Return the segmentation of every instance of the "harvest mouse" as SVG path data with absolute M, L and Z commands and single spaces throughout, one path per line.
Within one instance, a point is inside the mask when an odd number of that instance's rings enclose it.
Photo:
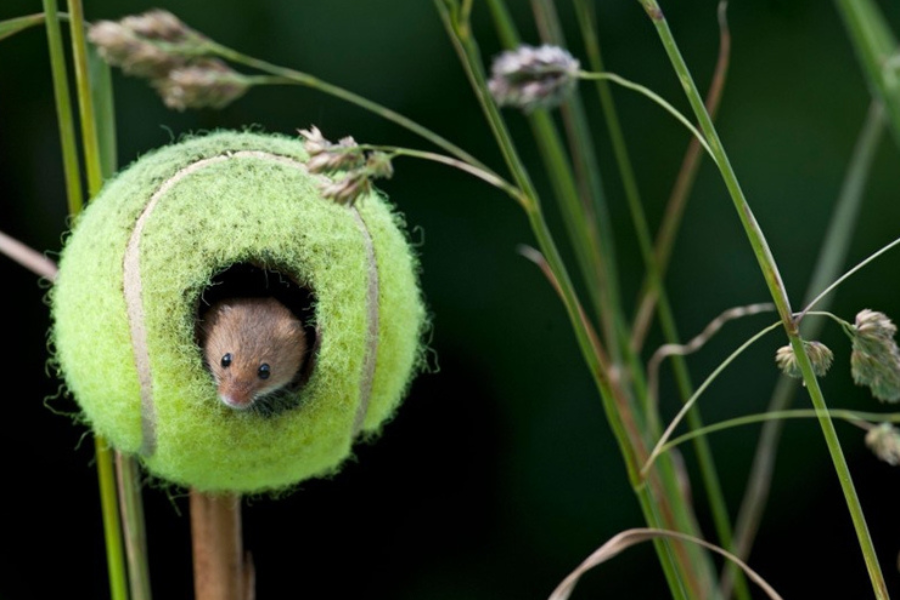
M 215 303 L 207 310 L 200 327 L 200 341 L 205 361 L 216 383 L 219 398 L 226 406 L 238 410 L 250 409 L 259 400 L 283 390 L 296 378 L 308 349 L 302 322 L 282 303 L 270 297 L 258 298 L 230 298 Z

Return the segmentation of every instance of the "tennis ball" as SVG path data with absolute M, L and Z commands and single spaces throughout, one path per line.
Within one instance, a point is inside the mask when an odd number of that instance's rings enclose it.
M 332 473 L 349 454 L 356 435 L 376 433 L 397 407 L 422 359 L 426 314 L 417 281 L 417 260 L 406 237 L 402 217 L 377 193 L 362 198 L 351 208 L 323 198 L 316 184 L 322 176 L 310 175 L 303 164 L 308 157 L 300 140 L 255 133 L 220 132 L 178 143 L 145 155 L 109 182 L 78 219 L 62 250 L 58 276 L 50 293 L 54 360 L 91 427 L 120 451 L 137 455 L 154 476 L 202 491 L 258 492 L 283 489 L 307 478 Z M 221 403 L 198 342 L 198 319 L 216 294 L 251 295 L 270 292 L 292 298 L 313 340 L 302 385 L 287 392 L 285 408 L 270 413 L 234 410 Z

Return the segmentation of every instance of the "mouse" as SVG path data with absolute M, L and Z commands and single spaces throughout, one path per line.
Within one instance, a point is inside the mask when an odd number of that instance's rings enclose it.
M 237 410 L 248 410 L 264 400 L 287 390 L 297 377 L 307 352 L 307 343 L 302 321 L 282 303 L 271 297 L 254 298 L 229 298 L 214 303 L 205 314 L 199 329 L 201 347 L 205 363 L 215 382 L 219 399 L 227 407 Z

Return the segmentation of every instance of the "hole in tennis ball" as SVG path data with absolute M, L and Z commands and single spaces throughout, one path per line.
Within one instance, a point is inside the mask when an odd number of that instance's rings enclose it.
M 221 316 L 211 315 L 209 310 L 221 302 L 231 301 L 235 307 L 258 301 L 257 307 L 276 305 L 281 316 L 285 308 L 303 324 L 306 352 L 296 372 L 280 375 L 279 381 L 273 384 L 269 381 L 270 367 L 277 372 L 281 356 L 270 356 L 268 361 L 259 365 L 246 363 L 228 361 L 228 366 L 217 357 L 205 356 L 204 364 L 213 377 L 223 380 L 237 369 L 246 369 L 247 373 L 240 372 L 246 383 L 234 386 L 228 394 L 220 387 L 220 398 L 226 405 L 236 409 L 250 409 L 255 413 L 270 416 L 298 406 L 300 397 L 298 391 L 308 380 L 314 370 L 320 337 L 315 321 L 315 295 L 309 287 L 302 285 L 286 270 L 249 263 L 237 263 L 215 275 L 201 294 L 196 313 L 197 325 L 196 330 L 197 342 L 206 354 L 205 339 L 213 339 L 214 334 L 208 332 L 217 327 L 230 327 L 233 321 Z M 251 323 L 243 334 L 249 345 L 265 348 L 267 335 L 265 323 Z M 264 367 L 266 378 L 253 377 Z M 284 367 L 292 363 L 285 358 Z M 229 339 L 237 336 L 229 333 Z

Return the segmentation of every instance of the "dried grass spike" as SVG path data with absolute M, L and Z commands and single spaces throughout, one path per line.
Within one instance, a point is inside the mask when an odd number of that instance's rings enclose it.
M 897 329 L 891 320 L 883 313 L 866 309 L 857 314 L 852 337 L 851 371 L 855 383 L 869 387 L 875 397 L 882 401 L 893 402 L 900 400 L 900 351 L 894 339 Z

